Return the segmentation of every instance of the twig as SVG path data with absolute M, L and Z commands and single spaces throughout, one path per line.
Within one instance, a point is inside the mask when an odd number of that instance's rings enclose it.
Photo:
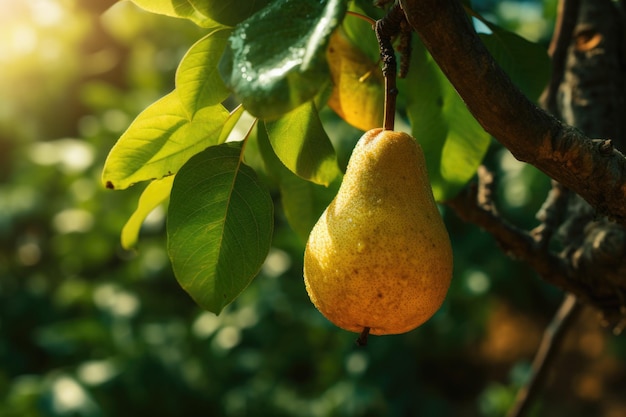
M 553 180 L 551 189 L 547 197 L 539 211 L 537 212 L 536 217 L 542 223 L 530 232 L 539 246 L 547 249 L 551 239 L 558 228 L 563 222 L 567 208 L 569 191 L 559 183 Z
M 396 85 L 397 69 L 397 64 L 394 49 L 392 43 L 392 38 L 401 32 L 401 23 L 405 18 L 404 13 L 400 7 L 400 4 L 395 3 L 384 18 L 376 21 L 375 30 L 379 45 L 381 58 L 383 62 L 382 72 L 385 79 L 385 94 L 383 130 L 394 130 L 396 106 L 396 100 L 398 93 Z
M 495 183 L 495 179 L 493 173 L 488 170 L 484 165 L 478 166 L 477 175 L 479 180 L 478 185 L 476 200 L 477 205 L 490 214 L 495 217 L 499 216 L 493 199 Z
M 522 417 L 526 413 L 544 384 L 547 373 L 554 359 L 559 351 L 565 336 L 568 330 L 574 322 L 582 308 L 580 304 L 573 295 L 567 294 L 551 322 L 544 332 L 543 337 L 538 350 L 532 363 L 531 374 L 524 386 L 518 392 L 514 403 L 512 407 L 508 412 L 507 417 Z

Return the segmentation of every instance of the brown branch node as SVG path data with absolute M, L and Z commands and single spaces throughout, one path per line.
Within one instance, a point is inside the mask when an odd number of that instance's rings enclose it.
M 567 208 L 569 194 L 567 189 L 556 181 L 552 181 L 552 187 L 547 197 L 542 206 L 537 213 L 536 218 L 542 223 L 530 232 L 537 243 L 538 247 L 547 248 L 552 238 L 561 224 L 563 223 Z

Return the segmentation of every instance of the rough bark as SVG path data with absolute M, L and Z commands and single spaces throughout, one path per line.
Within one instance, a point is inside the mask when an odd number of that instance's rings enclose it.
M 472 113 L 485 129 L 513 153 L 517 159 L 532 164 L 552 178 L 583 197 L 598 212 L 626 226 L 626 158 L 606 140 L 593 140 L 577 129 L 563 123 L 528 100 L 513 84 L 508 77 L 496 63 L 476 34 L 459 0 L 399 0 L 409 23 L 418 34 L 436 62 L 454 86 Z
M 611 138 L 613 145 L 620 150 L 626 149 L 626 121 L 624 117 L 626 98 L 624 78 L 626 74 L 624 50 L 623 16 L 621 7 L 610 0 L 581 0 L 576 22 L 562 67 L 563 71 L 554 102 L 556 115 L 566 123 L 578 128 L 589 136 Z M 566 191 L 568 200 L 567 212 L 559 236 L 564 248 L 562 254 L 570 268 L 569 276 L 585 284 L 596 299 L 620 306 L 624 305 L 623 295 L 626 290 L 626 229 L 604 217 L 597 216 L 594 209 L 578 195 Z

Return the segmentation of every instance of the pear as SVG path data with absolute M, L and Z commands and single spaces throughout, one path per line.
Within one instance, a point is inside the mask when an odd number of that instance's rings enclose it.
M 422 149 L 412 136 L 404 132 L 376 129 L 371 129 L 362 136 L 354 149 L 338 193 L 317 222 L 309 235 L 304 256 L 304 278 L 306 289 L 312 302 L 323 315 L 340 328 L 353 332 L 378 335 L 406 333 L 424 323 L 439 309 L 446 296 L 452 277 L 452 250 L 448 234 L 435 202 L 429 182 Z

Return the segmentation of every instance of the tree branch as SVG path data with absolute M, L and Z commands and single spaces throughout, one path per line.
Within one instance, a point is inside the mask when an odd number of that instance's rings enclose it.
M 432 56 L 483 128 L 509 149 L 517 159 L 530 163 L 568 188 L 580 195 L 598 211 L 626 226 L 626 158 L 617 150 L 606 146 L 606 141 L 593 141 L 575 128 L 565 125 L 532 103 L 521 93 L 495 61 L 477 35 L 459 0 L 399 0 L 409 23 L 419 35 Z
M 582 309 L 582 305 L 578 303 L 575 297 L 571 295 L 566 295 L 560 307 L 545 331 L 538 350 L 532 364 L 531 374 L 527 382 L 518 392 L 514 403 L 512 407 L 508 412 L 507 417 L 520 417 L 524 416 L 532 404 L 534 399 L 541 389 L 550 366 L 559 350 L 567 331 L 571 326 Z
M 581 0 L 559 0 L 556 24 L 548 52 L 551 58 L 552 64 L 551 78 L 539 101 L 543 108 L 555 116 L 559 116 L 558 91 L 564 78 L 567 65 L 568 52 L 577 22 Z M 556 180 L 552 180 L 552 188 L 545 202 L 537 214 L 537 219 L 541 221 L 541 225 L 535 228 L 531 233 L 546 248 L 559 227 L 563 223 L 568 206 L 570 191 Z
M 588 289 L 576 281 L 568 279 L 568 271 L 566 263 L 558 256 L 546 250 L 544 242 L 538 241 L 529 233 L 516 227 L 505 220 L 498 214 L 491 197 L 493 182 L 492 174 L 482 165 L 478 172 L 478 184 L 473 184 L 462 191 L 454 198 L 445 203 L 454 210 L 459 218 L 477 225 L 492 235 L 504 251 L 513 258 L 523 261 L 546 281 L 562 289 L 573 293 L 582 299 L 591 301 Z

